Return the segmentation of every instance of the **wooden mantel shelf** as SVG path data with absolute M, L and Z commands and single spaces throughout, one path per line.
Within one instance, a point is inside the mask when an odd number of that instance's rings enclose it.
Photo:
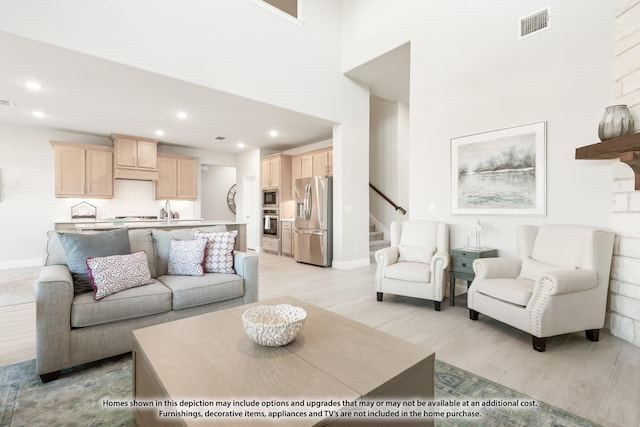
M 623 162 L 629 165 L 635 173 L 635 190 L 640 192 L 640 133 L 636 133 L 631 135 L 615 138 L 594 144 L 577 148 L 575 156 L 576 159 L 613 159 L 618 158 Z

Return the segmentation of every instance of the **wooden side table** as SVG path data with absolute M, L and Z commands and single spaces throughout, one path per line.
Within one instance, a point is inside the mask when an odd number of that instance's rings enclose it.
M 467 288 L 471 283 L 475 277 L 475 275 L 472 266 L 474 260 L 480 258 L 497 257 L 497 249 L 487 248 L 460 248 L 456 249 L 451 249 L 450 270 L 450 305 L 454 307 L 455 281 L 456 278 L 464 280 L 467 282 Z

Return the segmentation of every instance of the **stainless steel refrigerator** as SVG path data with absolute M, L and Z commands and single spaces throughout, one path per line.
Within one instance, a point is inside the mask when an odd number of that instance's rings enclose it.
M 294 243 L 295 261 L 327 267 L 332 265 L 332 249 L 333 245 L 332 232 L 332 177 L 317 177 L 301 178 L 295 181 L 295 220 Z

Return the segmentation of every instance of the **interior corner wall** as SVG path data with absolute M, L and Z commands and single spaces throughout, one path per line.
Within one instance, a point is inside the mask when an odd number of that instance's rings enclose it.
M 200 201 L 201 199 L 201 217 L 206 220 L 218 220 L 235 222 L 236 218 L 236 214 L 231 211 L 227 203 L 227 195 L 232 186 L 236 184 L 236 167 L 213 165 L 202 165 L 201 172 Z

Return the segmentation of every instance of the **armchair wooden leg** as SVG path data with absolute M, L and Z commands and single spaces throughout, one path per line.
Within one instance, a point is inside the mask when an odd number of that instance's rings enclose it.
M 470 319 L 475 321 L 479 319 L 479 312 L 475 311 L 476 310 L 469 309 L 469 317 Z
M 586 338 L 590 341 L 594 342 L 598 342 L 599 340 L 599 329 L 595 329 L 591 330 L 587 330 L 585 331 L 586 335 Z
M 434 305 L 435 311 L 441 311 L 441 302 L 439 301 L 434 301 Z
M 53 372 L 42 374 L 40 376 L 42 382 L 45 383 L 56 380 L 59 378 L 61 371 L 58 370 Z
M 539 352 L 544 352 L 546 349 L 546 337 L 542 338 L 537 337 L 532 335 L 532 341 L 534 350 L 538 351 Z
M 377 301 L 382 301 L 383 299 L 383 293 L 381 292 L 377 292 Z

